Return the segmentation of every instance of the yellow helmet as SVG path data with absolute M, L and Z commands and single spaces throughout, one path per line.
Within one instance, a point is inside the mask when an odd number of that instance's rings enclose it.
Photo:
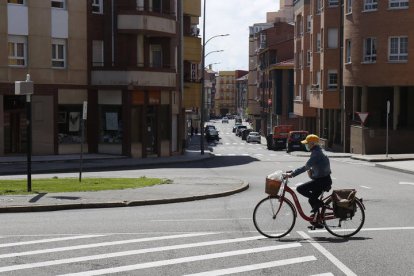
M 310 135 L 306 135 L 308 136 L 304 139 L 306 140 L 301 141 L 302 144 L 307 144 L 309 143 L 314 144 L 319 143 L 319 137 L 317 135 L 311 134 Z

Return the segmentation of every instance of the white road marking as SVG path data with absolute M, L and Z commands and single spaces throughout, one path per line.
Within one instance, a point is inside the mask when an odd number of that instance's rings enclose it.
M 371 189 L 373 188 L 366 186 L 361 186 L 363 185 L 359 186 L 366 189 Z
M 386 227 L 384 228 L 363 228 L 359 231 L 385 231 L 402 230 L 414 230 L 414 227 Z M 326 230 L 310 230 L 309 233 L 318 233 L 327 232 Z M 339 229 L 334 231 L 339 232 L 341 232 L 354 230 L 356 229 L 352 229 L 340 230 Z
M 291 243 L 291 244 L 272 246 L 240 250 L 230 251 L 225 252 L 202 255 L 193 256 L 173 259 L 150 262 L 132 265 L 123 266 L 104 269 L 94 270 L 76 273 L 60 275 L 61 276 L 76 276 L 99 275 L 123 272 L 136 270 L 150 268 L 159 267 L 169 265 L 185 263 L 206 260 L 235 256 L 256 253 L 264 252 L 290 248 L 299 247 L 302 245 L 299 243 Z
M 233 143 L 233 145 L 238 145 L 238 143 Z
M 230 145 L 230 143 L 225 143 L 225 145 Z
M 222 154 L 215 154 L 215 156 L 222 156 Z
M 151 220 L 151 222 L 178 222 L 195 221 L 230 221 L 247 220 L 252 220 L 252 218 L 214 218 L 212 219 L 175 219 L 155 220 Z
M 171 239 L 186 238 L 191 237 L 195 237 L 207 235 L 211 235 L 218 234 L 218 232 L 207 232 L 205 233 L 193 233 L 178 235 L 173 235 L 156 237 L 142 238 L 138 239 L 120 240 L 122 241 L 105 242 L 90 244 L 63 247 L 39 250 L 30 251 L 15 253 L 1 254 L 0 259 L 14 257 L 32 255 L 49 253 L 66 251 L 83 249 L 100 247 L 117 245 L 137 243 L 143 242 L 164 240 Z
M 410 182 L 399 182 L 400 185 L 414 185 L 414 183 Z
M 334 274 L 329 272 L 330 273 L 326 273 L 311 275 L 312 276 L 334 276 Z
M 236 156 L 236 154 L 235 154 L 229 153 L 231 154 L 227 154 L 227 156 Z
M 249 156 L 249 154 L 245 153 L 246 154 L 242 154 L 242 156 Z
M 274 267 L 287 265 L 300 263 L 318 260 L 313 256 L 304 256 L 306 257 L 301 257 L 281 260 L 269 262 L 243 266 L 225 269 L 209 271 L 204 272 L 200 273 L 190 274 L 184 276 L 215 276 L 232 274 L 245 272 Z
M 298 231 L 298 234 L 301 236 L 327 258 L 347 276 L 356 276 L 356 274 L 352 271 L 344 264 L 322 246 L 305 233 L 302 231 Z
M 27 245 L 43 243 L 48 243 L 52 242 L 63 241 L 79 239 L 93 238 L 98 237 L 102 237 L 106 235 L 83 235 L 81 236 L 74 236 L 58 238 L 46 239 L 29 241 L 12 243 L 0 244 L 0 248 L 11 247 L 23 245 Z
M 14 271 L 19 270 L 42 267 L 65 264 L 81 262 L 111 258 L 127 256 L 135 255 L 179 249 L 199 247 L 206 246 L 232 243 L 255 240 L 262 239 L 264 236 L 255 236 L 251 237 L 248 237 L 233 239 L 220 240 L 177 245 L 159 247 L 125 251 L 103 254 L 79 257 L 70 258 L 57 260 L 47 261 L 35 263 L 28 263 L 24 264 L 0 267 L 0 272 Z
M 338 178 L 334 177 L 331 177 L 332 180 L 336 180 Z

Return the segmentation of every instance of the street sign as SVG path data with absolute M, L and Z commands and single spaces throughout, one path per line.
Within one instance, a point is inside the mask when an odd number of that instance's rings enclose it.
M 358 115 L 361 121 L 362 126 L 365 122 L 369 114 L 368 112 L 356 112 Z
M 33 87 L 33 83 L 34 82 L 30 81 L 30 76 L 28 73 L 26 81 L 15 81 L 15 94 L 18 95 L 32 95 L 34 90 Z

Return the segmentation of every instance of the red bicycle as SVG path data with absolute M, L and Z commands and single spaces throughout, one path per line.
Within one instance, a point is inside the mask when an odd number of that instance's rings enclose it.
M 333 235 L 339 237 L 351 237 L 360 231 L 364 224 L 365 218 L 365 207 L 361 199 L 354 197 L 353 202 L 353 212 L 345 216 L 338 214 L 332 195 L 324 197 L 323 192 L 320 198 L 324 204 L 317 212 L 314 216 L 309 216 L 305 215 L 295 192 L 288 185 L 288 177 L 283 173 L 280 181 L 274 180 L 273 187 L 274 191 L 265 191 L 270 195 L 259 202 L 256 206 L 253 213 L 253 221 L 256 228 L 262 235 L 271 238 L 280 238 L 290 233 L 296 223 L 297 211 L 303 219 L 314 225 L 322 224 L 327 231 Z M 286 197 L 286 192 L 292 196 L 294 203 Z M 268 182 L 273 180 L 265 179 Z

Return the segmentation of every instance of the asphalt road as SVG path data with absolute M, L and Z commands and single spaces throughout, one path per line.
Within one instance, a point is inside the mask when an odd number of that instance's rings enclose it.
M 264 177 L 275 170 L 289 170 L 302 165 L 307 158 L 294 157 L 283 152 L 268 151 L 263 144 L 247 144 L 231 132 L 233 121 L 228 124 L 215 123 L 222 138 L 218 143 L 210 144 L 216 157 L 204 161 L 187 164 L 172 164 L 162 169 L 153 168 L 111 172 L 85 173 L 85 176 L 124 176 L 128 174 L 139 176 L 188 176 L 197 177 L 215 176 L 245 179 L 251 184 L 247 191 L 228 197 L 173 204 L 124 208 L 77 210 L 34 213 L 0 214 L 2 224 L 0 228 L 0 271 L 7 275 L 56 275 L 78 273 L 74 275 L 96 275 L 116 273 L 120 275 L 188 275 L 206 273 L 201 275 L 225 275 L 239 272 L 243 275 L 411 275 L 414 270 L 413 246 L 414 228 L 414 216 L 412 212 L 414 186 L 405 183 L 414 183 L 413 175 L 396 172 L 375 167 L 370 163 L 343 158 L 331 159 L 335 188 L 357 188 L 359 197 L 364 198 L 367 218 L 363 230 L 354 237 L 346 240 L 334 237 L 324 231 L 308 231 L 306 223 L 299 218 L 291 234 L 279 240 L 273 240 L 261 237 L 254 227 L 251 219 L 254 205 L 264 197 Z M 308 177 L 304 174 L 292 179 L 292 185 L 306 181 Z M 306 201 L 301 200 L 304 209 L 309 210 Z

